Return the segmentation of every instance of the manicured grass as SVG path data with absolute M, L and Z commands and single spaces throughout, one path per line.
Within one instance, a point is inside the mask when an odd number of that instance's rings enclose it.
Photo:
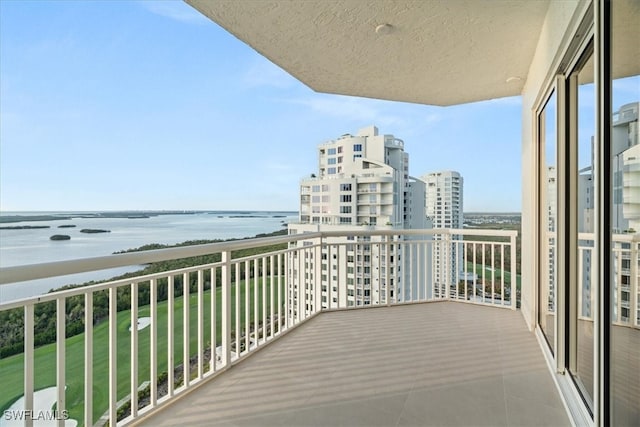
M 492 271 L 490 266 L 486 266 L 479 264 L 474 264 L 470 262 L 466 262 L 466 271 L 469 273 L 473 273 L 477 274 L 478 280 L 482 280 L 483 274 L 488 284 L 490 283 L 492 278 L 492 273 L 497 287 L 501 283 L 502 271 L 501 269 L 495 268 Z M 511 272 L 505 270 L 504 274 L 505 280 L 505 285 L 511 282 Z M 521 277 L 518 273 L 516 276 L 516 288 L 520 290 L 521 281 Z
M 84 407 L 84 333 L 66 339 L 65 353 L 66 389 L 66 404 L 70 417 L 77 420 L 82 425 Z M 107 410 L 109 401 L 108 392 L 108 322 L 104 321 L 94 326 L 93 337 L 93 415 L 94 423 Z M 117 319 L 117 395 L 119 400 L 130 393 L 130 379 L 131 359 L 130 338 L 131 310 L 118 312 Z M 24 358 L 22 354 L 0 359 L 0 377 L 2 381 L 2 392 L 0 398 L 0 410 L 6 409 L 23 394 Z M 56 344 L 50 344 L 36 348 L 34 361 L 35 371 L 35 390 L 56 385 Z M 159 373 L 167 371 L 168 346 L 167 337 L 168 301 L 158 302 L 158 324 L 157 328 L 158 346 L 157 357 Z M 150 331 L 148 327 L 138 332 L 138 376 L 139 384 L 150 379 Z M 183 362 L 183 319 L 184 297 L 175 298 L 174 307 L 174 367 Z M 198 319 L 197 294 L 191 294 L 189 300 L 189 355 L 197 355 L 197 325 Z M 210 343 L 211 299 L 211 290 L 203 292 L 204 310 L 204 340 L 207 347 Z M 262 280 L 259 278 L 257 285 L 251 280 L 249 284 L 250 300 L 250 318 L 253 322 L 254 308 L 254 290 L 258 288 L 258 317 L 262 320 Z M 216 289 L 216 341 L 220 344 L 221 328 L 221 288 Z M 241 328 L 244 324 L 244 315 L 246 284 L 243 280 L 240 284 L 240 296 Z M 231 295 L 231 308 L 232 328 L 235 327 L 235 308 L 236 286 L 232 284 Z M 148 317 L 150 312 L 150 305 L 138 308 L 138 317 Z M 270 308 L 270 285 L 267 281 L 266 286 L 267 294 L 266 303 L 268 316 Z M 277 303 L 277 290 L 274 285 L 274 303 Z M 284 289 L 282 295 L 284 301 Z

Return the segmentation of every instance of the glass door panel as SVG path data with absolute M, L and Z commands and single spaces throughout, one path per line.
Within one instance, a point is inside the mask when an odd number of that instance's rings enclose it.
M 570 76 L 570 90 L 574 105 L 571 122 L 573 138 L 570 138 L 570 155 L 572 188 L 574 196 L 570 198 L 574 235 L 570 254 L 574 262 L 570 294 L 569 369 L 586 404 L 592 411 L 594 392 L 594 312 L 597 308 L 594 299 L 597 282 L 596 271 L 597 254 L 594 249 L 595 215 L 597 209 L 595 198 L 594 140 L 596 111 L 595 106 L 594 63 L 592 54 L 587 51 Z
M 619 0 L 611 3 L 612 23 L 612 89 L 611 178 L 612 185 L 611 198 L 611 255 L 610 290 L 611 294 L 610 373 L 611 425 L 637 425 L 640 421 L 640 290 L 639 286 L 640 278 L 640 146 L 638 124 L 640 93 L 640 25 L 640 2 L 632 0 Z

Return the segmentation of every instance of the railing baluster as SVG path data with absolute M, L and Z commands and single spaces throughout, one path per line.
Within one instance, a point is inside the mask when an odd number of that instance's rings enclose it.
M 197 273 L 197 305 L 198 309 L 197 314 L 197 331 L 198 337 L 197 342 L 198 350 L 197 365 L 198 379 L 202 379 L 204 372 L 204 295 L 204 270 L 199 269 Z
M 630 324 L 636 327 L 640 327 L 640 297 L 639 278 L 640 250 L 640 243 L 637 243 L 637 234 L 631 242 L 630 259 L 630 284 L 629 288 L 630 296 L 629 294 L 630 304 Z
M 157 359 L 158 346 L 157 331 L 157 323 L 158 319 L 157 310 L 157 279 L 151 279 L 149 284 L 150 288 L 150 326 L 149 324 L 150 343 L 150 406 L 154 408 L 157 404 L 158 395 L 157 388 L 157 378 L 158 374 Z
M 267 268 L 266 257 L 261 257 L 262 263 L 262 278 L 261 282 L 262 298 L 261 311 L 262 309 L 262 324 L 261 328 L 263 340 L 263 342 L 266 342 L 267 334 L 266 324 L 267 316 L 267 308 L 266 306 L 267 302 L 266 283 L 267 275 L 266 277 L 267 272 Z
M 210 343 L 211 349 L 210 370 L 212 373 L 216 371 L 217 357 L 217 268 L 213 267 L 210 269 L 211 279 L 211 320 Z
M 27 304 L 24 308 L 24 379 L 24 397 L 25 401 L 24 408 L 27 411 L 31 411 L 35 408 L 33 406 L 34 384 L 34 304 Z M 25 426 L 32 427 L 33 425 L 33 420 L 30 415 L 25 417 Z
M 241 351 L 241 331 L 242 331 L 240 323 L 240 293 L 241 289 L 240 280 L 240 263 L 236 261 L 235 266 L 235 284 L 234 288 L 235 304 L 234 316 L 235 320 L 234 322 L 235 328 L 234 327 L 235 335 L 235 350 L 236 358 L 239 358 Z
M 56 402 L 57 413 L 66 410 L 65 388 L 66 382 L 65 362 L 66 338 L 66 302 L 64 297 L 60 297 L 56 299 L 57 310 L 56 308 L 56 362 L 57 367 L 56 382 L 57 387 L 56 394 Z M 57 424 L 64 426 L 64 421 L 63 417 L 58 417 Z
M 130 400 L 131 416 L 136 418 L 138 411 L 138 395 L 137 391 L 138 385 L 138 307 L 138 282 L 131 282 L 131 291 L 130 330 Z
M 175 297 L 174 276 L 170 275 L 167 279 L 168 283 L 167 294 L 167 345 L 168 350 L 167 359 L 167 394 L 170 398 L 174 393 L 174 338 L 175 316 Z
M 472 297 L 475 301 L 477 298 L 476 299 L 478 292 L 477 288 L 477 276 L 478 278 L 477 270 L 477 266 L 476 262 L 477 258 L 476 253 L 476 246 L 477 246 L 476 242 L 472 242 L 472 252 L 473 258 L 472 262 L 473 280 L 473 293 Z
M 250 328 L 251 324 L 250 319 L 250 314 L 251 310 L 250 303 L 250 286 L 249 273 L 250 269 L 249 265 L 249 261 L 245 261 L 244 264 L 245 290 L 245 303 L 244 307 L 245 321 L 245 351 L 248 352 L 250 351 Z
M 109 374 L 109 410 L 108 408 L 110 422 L 114 425 L 116 425 L 117 415 L 117 288 L 112 286 L 109 290 Z
M 344 266 L 345 276 L 347 271 L 347 262 L 346 247 L 339 245 L 330 245 L 329 247 L 335 251 L 336 261 L 337 268 L 336 273 L 338 280 L 340 280 L 341 271 L 341 267 L 344 261 Z M 335 304 L 333 308 L 340 308 L 340 300 L 341 296 L 340 289 L 341 287 L 339 282 L 334 285 L 336 285 L 335 297 L 336 299 Z M 344 255 L 342 258 L 340 254 L 341 248 L 344 248 Z M 332 294 L 331 303 L 333 303 L 333 287 L 332 289 L 331 296 Z M 380 287 L 380 283 L 378 279 L 378 287 Z M 379 299 L 381 294 L 379 293 Z M 380 262 L 378 260 L 378 265 Z M 347 279 L 345 278 L 345 282 Z
M 502 305 L 506 305 L 505 283 L 505 275 L 506 277 L 504 263 L 505 252 L 504 250 L 505 246 L 503 242 L 500 246 L 501 250 L 501 287 Z M 513 298 L 513 294 L 511 294 L 510 299 Z
M 190 379 L 190 319 L 189 315 L 190 301 L 190 292 L 189 273 L 183 273 L 183 335 L 182 333 L 183 341 L 183 385 L 185 389 L 189 387 Z
M 486 247 L 484 241 L 482 244 L 481 242 L 482 258 L 482 263 L 481 267 L 482 275 L 482 302 L 486 304 L 486 262 L 485 257 Z
M 517 308 L 516 296 L 517 286 L 517 278 L 516 255 L 516 250 L 517 234 L 512 234 L 510 239 L 511 245 L 511 281 L 511 308 L 515 311 Z
M 259 310 L 258 291 L 259 288 L 258 283 L 258 259 L 253 259 L 253 284 L 254 314 L 254 338 L 256 346 L 259 346 L 260 343 L 259 338 L 259 315 L 258 308 Z
M 274 325 L 274 283 L 275 285 L 274 276 L 274 257 L 272 254 L 270 257 L 270 278 L 269 282 L 270 298 L 270 332 L 272 338 L 275 332 Z
M 222 291 L 222 345 L 222 353 L 221 357 L 223 367 L 228 368 L 230 364 L 231 325 L 231 278 L 230 271 L 231 251 L 223 251 L 221 255 L 222 262 L 221 271 L 222 275 L 221 279 Z
M 278 331 L 277 329 L 278 335 L 282 330 L 282 312 L 281 314 L 282 308 L 282 286 L 283 280 L 282 276 L 283 276 L 282 262 L 283 254 L 277 254 L 277 272 L 278 270 L 277 283 L 278 288 L 277 297 L 277 307 Z
M 496 305 L 495 296 L 495 261 L 494 263 L 495 258 L 495 254 L 494 250 L 495 246 L 492 242 L 491 245 L 491 252 L 490 256 L 491 270 L 491 302 Z
M 93 339 L 93 293 L 89 290 L 85 295 L 85 309 L 84 318 L 85 326 L 84 349 L 84 425 L 89 426 L 93 425 Z

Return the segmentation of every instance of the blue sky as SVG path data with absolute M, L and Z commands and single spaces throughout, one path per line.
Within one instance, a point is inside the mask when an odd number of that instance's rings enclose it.
M 465 211 L 519 211 L 521 207 L 520 102 L 518 97 L 444 108 L 315 93 L 183 2 L 90 1 L 1 1 L 0 6 L 0 210 L 239 209 L 298 210 L 299 179 L 317 170 L 316 145 L 375 123 L 382 132 L 403 139 L 410 156 L 410 174 L 416 177 L 435 170 L 454 169 L 465 178 Z

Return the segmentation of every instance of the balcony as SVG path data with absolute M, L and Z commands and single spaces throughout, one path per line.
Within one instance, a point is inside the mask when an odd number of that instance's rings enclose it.
M 374 426 L 422 425 L 479 425 L 495 426 L 518 425 L 571 425 L 566 414 L 535 339 L 528 331 L 521 316 L 516 312 L 451 302 L 440 302 L 368 309 L 327 312 L 313 318 L 265 349 L 164 410 L 142 422 L 143 426 L 204 425 L 269 425 L 314 426 L 351 425 Z
M 49 410 L 39 407 L 38 391 L 48 388 L 55 397 L 57 410 L 84 425 L 102 425 L 117 418 L 117 425 L 235 424 L 312 425 L 355 424 L 411 425 L 420 424 L 453 425 L 570 424 L 535 338 L 516 309 L 515 231 L 437 230 L 443 240 L 433 240 L 434 230 L 389 230 L 363 231 L 356 229 L 348 235 L 370 239 L 371 254 L 389 265 L 391 248 L 403 255 L 394 264 L 402 269 L 402 281 L 387 268 L 371 271 L 371 294 L 351 297 L 354 287 L 348 287 L 347 248 L 351 243 L 338 232 L 313 233 L 176 248 L 2 269 L 1 284 L 114 267 L 212 256 L 206 262 L 6 303 L 0 309 L 23 319 L 24 352 L 0 359 L 0 373 L 6 383 L 2 406 L 14 410 Z M 36 347 L 38 313 L 46 305 L 54 315 L 53 342 Z M 320 261 L 324 252 L 336 264 L 337 286 L 324 293 L 320 282 Z M 440 252 L 463 253 L 465 263 L 452 274 L 450 257 L 437 268 L 431 263 L 436 246 Z M 399 290 L 393 282 L 411 284 Z M 436 279 L 434 270 L 448 270 Z

